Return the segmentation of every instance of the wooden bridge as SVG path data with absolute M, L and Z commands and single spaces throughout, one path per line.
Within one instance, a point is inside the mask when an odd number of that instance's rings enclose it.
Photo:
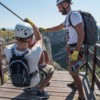
M 86 46 L 86 63 L 84 63 L 84 70 L 86 70 L 85 72 L 81 72 L 80 75 L 80 76 L 82 79 L 83 86 L 86 99 L 87 100 L 100 100 L 100 80 L 96 73 L 96 69 L 98 68 L 100 72 L 100 59 L 97 52 L 99 50 L 100 46 L 99 44 L 96 44 L 94 47 L 93 52 L 88 49 L 90 47 Z M 50 96 L 48 100 L 73 100 L 78 97 L 78 93 L 76 89 L 72 89 L 68 87 L 67 88 L 67 83 L 69 83 L 73 81 L 71 77 L 67 71 L 55 71 L 52 79 L 49 86 L 44 89 L 50 94 Z M 8 67 L 4 65 L 3 59 L 5 59 L 4 55 L 3 54 L 2 49 L 3 49 L 5 45 L 9 45 L 7 44 L 0 44 L 0 76 L 1 80 L 0 93 L 0 100 L 40 100 L 36 98 L 34 94 L 27 94 L 23 92 L 23 88 L 17 88 L 13 86 L 12 85 L 10 81 L 9 79 L 6 83 L 4 80 L 4 74 L 8 71 Z M 89 77 L 87 76 L 91 76 L 91 80 Z M 92 63 L 90 62 L 92 61 Z M 92 60 L 91 59 L 92 57 Z

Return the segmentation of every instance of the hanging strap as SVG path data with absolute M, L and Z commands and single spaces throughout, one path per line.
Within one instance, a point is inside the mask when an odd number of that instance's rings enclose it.
M 37 70 L 31 73 L 30 74 L 30 78 L 32 78 L 36 76 L 39 71 Z
M 15 53 L 14 48 L 12 48 L 11 51 L 12 56 L 16 56 Z

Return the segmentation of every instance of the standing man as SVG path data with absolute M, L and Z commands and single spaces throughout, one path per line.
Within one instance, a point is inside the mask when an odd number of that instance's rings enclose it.
M 77 12 L 71 10 L 71 6 L 72 2 L 71 1 L 73 0 L 57 0 L 57 6 L 59 10 L 60 13 L 61 11 L 62 15 L 66 15 L 65 21 L 59 25 L 51 28 L 45 29 L 47 32 L 51 32 L 58 31 L 64 28 L 66 28 L 69 35 L 68 43 L 67 48 L 67 49 L 69 53 L 69 61 L 68 59 L 69 63 L 69 72 L 74 80 L 74 82 L 78 90 L 79 95 L 78 100 L 85 100 L 84 92 L 83 91 L 81 78 L 79 76 L 79 69 L 76 71 L 72 71 L 71 67 L 74 66 L 75 66 L 76 62 L 78 63 L 78 62 L 83 56 L 84 55 L 80 54 L 81 48 L 83 44 L 85 32 L 84 34 L 84 28 L 83 21 L 81 15 Z M 69 18 L 69 16 L 72 24 L 72 25 L 70 25 Z M 73 24 L 74 28 L 72 27 Z

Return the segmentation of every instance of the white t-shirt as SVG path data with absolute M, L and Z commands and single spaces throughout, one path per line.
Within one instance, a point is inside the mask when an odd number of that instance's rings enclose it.
M 76 26 L 78 24 L 82 22 L 83 22 L 82 17 L 77 11 L 75 12 L 75 11 L 73 12 L 71 11 L 68 13 L 68 15 L 66 16 L 65 21 L 63 23 L 65 25 L 66 29 L 69 34 L 69 40 L 68 40 L 68 44 L 74 44 L 74 43 L 77 43 L 77 40 L 78 40 L 78 36 L 76 31 L 75 28 L 72 27 L 72 26 L 69 26 L 69 15 L 70 15 L 70 13 L 71 13 L 70 19 L 73 26 Z M 71 12 L 72 12 L 72 13 Z
M 38 70 L 38 64 L 42 51 L 42 46 L 40 44 L 36 43 L 31 49 L 26 49 L 30 51 L 29 52 L 26 57 L 27 60 L 29 65 L 29 69 L 30 73 L 34 72 L 34 71 Z M 26 51 L 19 51 L 16 49 L 17 45 L 16 44 L 12 44 L 12 45 L 7 46 L 4 51 L 8 62 L 9 62 L 12 56 L 11 52 L 11 48 L 14 48 L 16 56 L 17 55 L 21 55 Z M 31 82 L 31 86 L 29 87 L 33 87 L 36 86 L 40 81 L 40 77 L 38 73 L 36 76 L 32 78 Z

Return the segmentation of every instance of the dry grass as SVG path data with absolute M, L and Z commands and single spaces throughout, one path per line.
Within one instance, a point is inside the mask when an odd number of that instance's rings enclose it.
M 4 31 L 0 30 L 0 37 L 13 36 L 14 35 L 14 31 L 9 31 L 11 30 Z

